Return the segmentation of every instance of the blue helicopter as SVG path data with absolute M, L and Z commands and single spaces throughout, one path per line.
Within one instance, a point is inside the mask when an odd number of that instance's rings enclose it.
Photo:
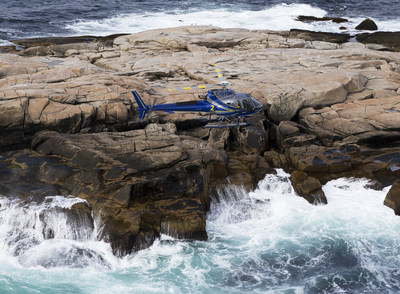
M 150 111 L 163 111 L 168 113 L 181 112 L 201 112 L 210 114 L 209 121 L 211 121 L 211 115 L 217 115 L 218 124 L 207 124 L 205 128 L 221 128 L 247 126 L 251 123 L 244 121 L 246 117 L 257 113 L 262 112 L 263 108 L 262 104 L 249 94 L 238 92 L 228 88 L 231 84 L 224 80 L 219 68 L 217 66 L 216 70 L 218 73 L 218 78 L 222 80 L 221 83 L 212 85 L 203 85 L 191 87 L 168 89 L 170 91 L 196 89 L 205 89 L 211 87 L 220 86 L 220 89 L 212 89 L 207 91 L 206 95 L 198 95 L 201 100 L 195 101 L 189 101 L 164 104 L 146 105 L 139 95 L 136 91 L 131 91 L 139 107 L 135 110 L 139 110 L 139 119 L 143 120 Z M 229 123 L 234 118 L 235 123 Z M 229 122 L 225 124 L 225 121 Z

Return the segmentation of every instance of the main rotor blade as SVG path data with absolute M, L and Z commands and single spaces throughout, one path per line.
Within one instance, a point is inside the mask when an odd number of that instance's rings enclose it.
M 174 91 L 183 90 L 200 89 L 204 89 L 217 86 L 220 84 L 213 84 L 211 85 L 202 85 L 186 87 L 178 88 L 171 88 L 167 90 L 169 91 Z
M 217 73 L 217 77 L 221 80 L 221 82 L 217 84 L 199 85 L 185 87 L 175 88 L 167 88 L 168 91 L 172 91 L 189 90 L 204 89 L 212 87 L 221 86 L 225 88 L 225 87 L 229 86 L 233 86 L 233 84 L 228 83 L 225 79 L 222 73 L 221 69 L 218 65 L 218 63 L 214 63 L 216 64 L 213 64 Z M 156 87 L 159 88 L 164 88 L 162 87 Z
M 217 63 L 214 64 L 215 70 L 217 73 L 218 78 L 222 81 L 224 82 L 225 80 L 223 75 L 221 71 L 221 68 L 219 68 Z

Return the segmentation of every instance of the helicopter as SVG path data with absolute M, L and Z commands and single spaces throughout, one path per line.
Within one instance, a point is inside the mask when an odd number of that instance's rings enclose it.
M 233 89 L 228 88 L 231 84 L 225 80 L 217 64 L 214 64 L 219 78 L 221 82 L 217 84 L 209 85 L 202 85 L 191 87 L 168 89 L 170 91 L 196 89 L 205 89 L 211 87 L 221 87 L 209 90 L 205 95 L 199 95 L 200 100 L 196 101 L 190 101 L 162 104 L 146 105 L 135 89 L 132 93 L 139 107 L 135 110 L 139 110 L 139 120 L 143 120 L 150 111 L 163 111 L 168 113 L 181 112 L 200 112 L 209 114 L 209 120 L 211 123 L 211 115 L 217 115 L 218 124 L 208 124 L 204 126 L 207 128 L 221 128 L 246 126 L 251 123 L 245 120 L 247 117 L 263 111 L 263 105 L 248 93 L 235 92 Z M 229 123 L 234 119 L 235 123 Z

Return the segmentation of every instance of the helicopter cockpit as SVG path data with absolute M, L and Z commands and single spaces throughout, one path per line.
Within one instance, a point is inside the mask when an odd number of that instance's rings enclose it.
M 257 108 L 262 109 L 262 104 L 259 102 L 249 94 L 245 93 L 237 93 L 234 91 L 230 89 L 225 89 L 227 90 L 222 89 L 224 90 L 215 90 L 214 93 L 219 100 L 228 105 L 236 108 L 240 108 L 242 113 L 243 112 L 251 112 L 255 110 Z

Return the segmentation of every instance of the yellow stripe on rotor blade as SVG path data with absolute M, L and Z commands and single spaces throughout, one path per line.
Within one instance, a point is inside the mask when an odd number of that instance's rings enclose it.
M 222 70 L 218 68 L 215 69 L 216 72 L 220 72 Z
M 213 87 L 219 84 L 214 84 L 212 85 L 201 85 L 188 87 L 178 88 L 171 88 L 166 90 L 170 91 L 187 90 L 189 90 L 194 89 L 192 90 L 201 89 L 205 89 L 209 87 Z

